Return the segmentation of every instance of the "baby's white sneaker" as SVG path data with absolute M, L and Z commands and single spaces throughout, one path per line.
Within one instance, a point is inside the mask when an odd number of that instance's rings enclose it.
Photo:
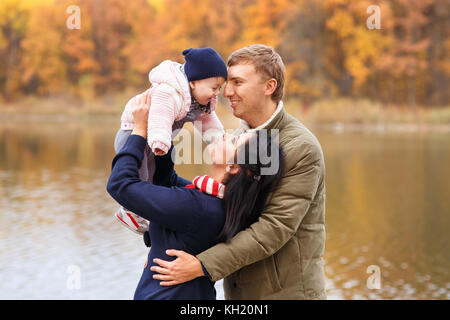
M 116 217 L 121 223 L 134 232 L 141 235 L 149 229 L 149 222 L 145 219 L 141 217 L 130 211 L 129 211 L 122 207 L 120 207 L 118 211 L 117 211 L 115 215 Z

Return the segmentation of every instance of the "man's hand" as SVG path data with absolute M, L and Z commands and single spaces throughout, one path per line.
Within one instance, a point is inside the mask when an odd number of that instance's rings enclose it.
M 170 256 L 178 256 L 175 260 L 170 262 L 159 259 L 155 259 L 152 261 L 160 266 L 152 266 L 151 270 L 159 274 L 152 275 L 154 279 L 162 280 L 160 284 L 162 286 L 169 286 L 183 283 L 204 275 L 200 261 L 194 256 L 179 250 L 166 250 L 166 254 Z

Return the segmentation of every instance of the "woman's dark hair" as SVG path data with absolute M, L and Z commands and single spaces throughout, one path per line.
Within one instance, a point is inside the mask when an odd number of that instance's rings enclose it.
M 268 196 L 278 185 L 282 177 L 284 170 L 284 155 L 278 144 L 267 134 L 261 134 L 261 131 L 255 131 L 247 141 L 238 147 L 234 156 L 234 166 L 239 165 L 241 170 L 235 174 L 227 173 L 222 182 L 226 186 L 224 196 L 223 206 L 226 212 L 225 221 L 223 228 L 218 236 L 218 241 L 228 241 L 236 234 L 258 220 L 266 203 Z

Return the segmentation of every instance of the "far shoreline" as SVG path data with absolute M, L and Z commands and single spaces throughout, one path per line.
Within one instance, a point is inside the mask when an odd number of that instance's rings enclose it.
M 411 123 L 355 123 L 351 122 L 347 123 L 338 121 L 334 122 L 318 122 L 298 119 L 312 130 L 317 130 L 335 133 L 336 134 L 356 132 L 373 133 L 381 134 L 390 132 L 403 133 L 435 132 L 442 133 L 450 133 L 450 124 Z M 88 124 L 97 123 L 119 125 L 120 121 L 120 115 L 114 114 L 42 114 L 32 113 L 26 114 L 16 113 L 0 114 L 0 125 L 5 126 L 10 125 L 14 126 L 22 124 L 52 124 L 56 125 L 70 123 Z M 237 125 L 231 126 L 224 125 L 226 129 L 237 128 Z
M 285 102 L 286 110 L 312 130 L 319 130 L 338 134 L 346 132 L 359 132 L 378 133 L 393 132 L 406 133 L 429 132 L 450 133 L 450 107 L 435 108 L 398 106 L 386 106 L 376 102 L 364 100 L 355 100 L 347 98 L 331 100 L 320 100 L 305 108 L 300 99 L 290 99 Z M 16 102 L 7 104 L 0 103 L 0 126 L 11 125 L 26 123 L 34 124 L 45 123 L 51 124 L 66 123 L 104 123 L 119 124 L 124 105 L 132 95 L 128 91 L 119 94 L 81 101 L 77 101 L 64 97 L 37 98 L 33 97 L 24 98 Z M 235 118 L 225 99 L 221 98 L 216 111 L 225 128 L 238 128 L 240 119 Z

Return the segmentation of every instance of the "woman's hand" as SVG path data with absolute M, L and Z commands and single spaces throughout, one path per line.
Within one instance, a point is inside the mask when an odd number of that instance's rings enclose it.
M 132 113 L 134 120 L 134 128 L 132 134 L 136 134 L 142 136 L 145 140 L 147 137 L 148 113 L 149 113 L 151 97 L 150 96 L 150 89 L 141 94 L 135 97 L 133 104 L 135 105 Z

